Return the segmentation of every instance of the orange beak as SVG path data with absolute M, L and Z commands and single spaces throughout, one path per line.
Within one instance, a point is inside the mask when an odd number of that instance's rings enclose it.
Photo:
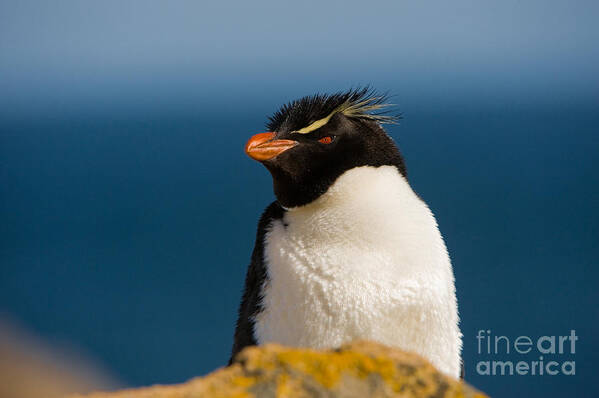
M 285 151 L 292 148 L 298 144 L 298 141 L 288 140 L 274 140 L 275 133 L 269 132 L 261 133 L 255 135 L 250 138 L 245 147 L 246 154 L 253 159 L 262 162 L 273 158 Z

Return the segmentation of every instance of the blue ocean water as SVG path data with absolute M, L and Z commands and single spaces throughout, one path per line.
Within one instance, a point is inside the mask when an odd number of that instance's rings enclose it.
M 246 139 L 263 127 L 263 114 L 239 114 L 234 118 L 214 112 L 191 115 L 139 115 L 135 117 L 73 117 L 60 120 L 4 121 L 0 142 L 1 176 L 1 237 L 0 310 L 49 341 L 83 350 L 129 386 L 179 382 L 222 366 L 228 358 L 238 303 L 260 213 L 273 197 L 270 178 L 265 169 L 245 156 L 242 149 Z M 406 158 L 411 184 L 435 212 L 454 264 L 462 323 L 467 381 L 498 397 L 510 393 L 553 396 L 592 391 L 594 364 L 599 358 L 597 294 L 597 238 L 599 189 L 596 157 L 599 149 L 598 114 L 592 111 L 477 109 L 450 111 L 434 109 L 404 113 L 402 124 L 388 128 Z M 481 376 L 476 373 L 475 364 L 486 357 L 477 354 L 477 330 L 491 330 L 494 335 L 518 336 L 567 335 L 573 328 L 579 337 L 575 356 L 577 376 Z

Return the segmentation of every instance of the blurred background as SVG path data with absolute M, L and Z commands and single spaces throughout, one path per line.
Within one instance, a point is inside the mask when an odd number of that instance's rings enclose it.
M 365 84 L 390 93 L 405 119 L 388 129 L 406 158 L 411 184 L 435 212 L 453 259 L 462 323 L 467 381 L 494 396 L 597 396 L 596 365 L 599 360 L 598 258 L 599 210 L 599 49 L 599 2 L 546 0 L 483 2 L 330 1 L 174 2 L 145 1 L 59 2 L 2 0 L 0 8 L 0 323 L 18 337 L 26 333 L 60 352 L 77 353 L 119 387 L 181 382 L 224 365 L 229 355 L 236 313 L 260 212 L 273 198 L 270 175 L 243 154 L 243 146 L 251 134 L 264 131 L 265 118 L 283 103 L 308 94 L 341 90 Z M 538 360 L 538 355 L 485 356 L 477 353 L 476 333 L 481 329 L 509 337 L 577 334 L 579 338 L 572 360 L 576 360 L 576 376 L 481 376 L 474 371 L 478 360 Z

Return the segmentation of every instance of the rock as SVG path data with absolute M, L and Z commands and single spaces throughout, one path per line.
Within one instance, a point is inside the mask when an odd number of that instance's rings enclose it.
M 284 347 L 274 344 L 247 348 L 238 355 L 232 365 L 218 370 L 204 377 L 193 379 L 184 384 L 169 386 L 159 386 L 108 393 L 97 393 L 85 396 L 87 398 L 179 398 L 212 397 L 217 398 L 234 397 L 238 398 L 253 397 L 391 397 L 411 398 L 422 397 L 472 397 L 481 398 L 486 396 L 464 383 L 440 373 L 428 362 L 418 355 L 367 341 L 356 341 L 335 350 L 316 350 Z

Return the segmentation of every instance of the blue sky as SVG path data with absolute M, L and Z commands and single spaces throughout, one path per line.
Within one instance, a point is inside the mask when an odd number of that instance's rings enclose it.
M 126 107 L 145 108 L 177 107 L 191 108 L 208 103 L 248 103 L 267 92 L 277 100 L 313 92 L 366 83 L 385 85 L 402 100 L 415 104 L 472 104 L 472 97 L 485 104 L 504 102 L 525 104 L 576 105 L 597 99 L 599 87 L 596 71 L 599 65 L 598 27 L 599 3 L 591 1 L 413 2 L 392 1 L 356 2 L 339 1 L 173 2 L 140 1 L 64 2 L 4 1 L 0 4 L 0 72 L 3 95 L 0 103 L 5 112 L 40 111 L 67 112 L 75 108 L 98 110 Z

